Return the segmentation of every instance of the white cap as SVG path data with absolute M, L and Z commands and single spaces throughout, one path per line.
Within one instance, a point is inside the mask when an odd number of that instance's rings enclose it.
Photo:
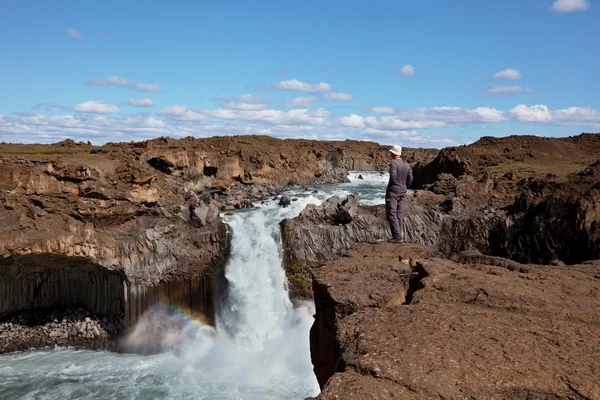
M 397 155 L 401 155 L 402 153 L 402 147 L 398 145 L 393 145 L 390 149 L 389 151 L 394 154 Z

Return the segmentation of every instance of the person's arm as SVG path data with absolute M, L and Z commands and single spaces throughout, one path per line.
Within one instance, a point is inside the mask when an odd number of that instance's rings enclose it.
M 409 163 L 408 166 L 408 170 L 407 179 L 406 184 L 407 182 L 407 188 L 410 187 L 413 182 L 412 168 Z
M 396 183 L 397 175 L 397 163 L 395 163 L 392 161 L 394 160 L 390 161 L 390 172 L 389 170 L 390 176 L 390 183 Z

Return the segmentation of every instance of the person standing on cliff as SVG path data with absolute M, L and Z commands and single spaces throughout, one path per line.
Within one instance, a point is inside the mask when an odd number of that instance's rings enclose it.
M 407 188 L 413 183 L 412 169 L 409 163 L 401 158 L 402 151 L 402 147 L 398 145 L 394 145 L 390 149 L 391 156 L 389 174 L 389 181 L 387 186 L 385 198 L 386 208 L 386 216 L 393 237 L 388 242 L 399 243 L 403 243 L 403 221 L 405 210 L 405 203 Z

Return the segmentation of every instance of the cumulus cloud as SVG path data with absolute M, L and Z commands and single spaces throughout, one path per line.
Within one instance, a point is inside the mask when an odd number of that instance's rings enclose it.
M 324 99 L 334 101 L 349 101 L 353 98 L 351 94 L 339 92 L 332 92 L 324 95 Z
M 149 107 L 154 105 L 153 100 L 149 98 L 135 99 L 131 98 L 128 100 L 128 104 L 135 107 Z
M 135 90 L 142 92 L 158 92 L 162 90 L 161 86 L 157 84 L 139 83 L 133 83 L 123 78 L 116 76 L 111 76 L 106 79 L 90 78 L 86 83 L 87 85 L 94 86 L 113 86 L 129 88 Z
M 398 144 L 399 141 L 404 144 L 409 143 L 414 146 L 431 146 L 436 147 L 454 145 L 458 143 L 456 140 L 447 137 L 425 136 L 420 135 L 415 131 L 390 131 L 368 128 L 363 132 L 368 139 L 376 141 L 383 144 Z
M 494 108 L 480 107 L 473 109 L 466 109 L 458 107 L 436 107 L 432 108 L 422 108 L 407 110 L 402 110 L 394 111 L 394 116 L 378 117 L 372 116 L 364 117 L 353 114 L 339 119 L 344 126 L 353 127 L 365 127 L 380 130 L 402 131 L 407 130 L 437 128 L 478 124 L 499 123 L 506 119 L 503 112 Z
M 350 115 L 342 117 L 340 119 L 341 124 L 348 127 L 360 128 L 364 128 L 365 126 L 365 118 L 362 116 L 355 114 L 350 114 Z
M 220 107 L 236 110 L 262 110 L 267 108 L 267 104 L 258 97 L 250 94 L 242 95 L 235 98 L 220 98 L 214 99 L 219 103 Z
M 332 86 L 328 83 L 322 82 L 315 84 L 311 84 L 300 81 L 296 79 L 291 80 L 281 81 L 274 84 L 269 87 L 269 89 L 274 90 L 285 90 L 305 92 L 311 93 L 326 92 L 332 92 Z
M 367 110 L 370 111 L 370 112 L 380 114 L 392 114 L 395 112 L 394 108 L 390 107 L 373 107 Z
M 510 110 L 509 114 L 512 120 L 523 123 L 530 123 L 550 125 L 569 126 L 582 126 L 594 128 L 600 128 L 600 111 L 594 109 L 590 107 L 572 107 L 564 109 L 551 110 L 545 105 L 535 105 L 531 106 L 519 105 Z
M 327 122 L 327 118 L 331 116 L 330 112 L 322 108 L 314 110 L 302 109 L 295 109 L 286 112 L 272 109 L 256 111 L 226 110 L 222 109 L 212 110 L 201 110 L 204 115 L 219 119 L 232 120 L 257 121 L 270 124 L 293 125 L 308 125 L 323 124 Z
M 408 64 L 405 64 L 397 73 L 397 75 L 402 76 L 412 77 L 416 75 L 416 73 L 415 69 L 412 65 Z
M 113 106 L 97 101 L 92 101 L 73 106 L 82 112 L 69 115 L 40 115 L 26 112 L 0 116 L 0 141 L 45 142 L 55 142 L 69 137 L 78 140 L 90 140 L 94 142 L 141 140 L 159 136 L 183 137 L 188 136 L 202 137 L 220 135 L 264 134 L 282 138 L 341 139 L 375 140 L 381 143 L 409 143 L 415 146 L 439 147 L 457 143 L 453 135 L 457 127 L 499 124 L 506 122 L 554 126 L 567 126 L 591 128 L 600 128 L 600 112 L 590 107 L 576 107 L 554 110 L 545 105 L 519 105 L 507 111 L 486 107 L 478 107 L 470 109 L 458 107 L 442 107 L 394 110 L 390 115 L 362 115 L 355 113 L 339 117 L 324 108 L 313 109 L 299 108 L 286 111 L 267 109 L 262 110 L 210 109 L 190 109 L 181 105 L 175 105 L 161 109 L 154 117 L 147 113 L 140 113 L 132 115 L 108 114 Z M 420 132 L 429 129 L 440 129 L 435 136 L 424 135 Z M 93 115 L 92 112 L 106 113 L 107 115 Z
M 51 116 L 39 115 L 23 118 L 13 118 L 9 121 L 0 121 L 0 138 L 6 141 L 27 143 L 32 142 L 50 143 L 70 138 L 77 140 L 90 140 L 95 143 L 103 143 L 109 141 L 126 141 L 134 139 L 144 139 L 172 134 L 172 130 L 168 128 L 164 121 L 154 118 L 137 115 L 122 117 L 91 116 L 84 114 L 58 115 Z
M 170 119 L 181 121 L 200 121 L 207 120 L 206 116 L 198 112 L 191 110 L 187 109 L 187 107 L 179 105 L 175 105 L 173 106 L 165 107 L 155 114 L 159 116 L 163 116 Z
M 107 104 L 102 101 L 92 100 L 89 101 L 73 105 L 72 108 L 73 111 L 84 113 L 94 113 L 105 114 L 120 113 L 121 111 L 119 107 L 115 105 Z
M 508 95 L 522 93 L 530 93 L 534 91 L 532 87 L 524 87 L 516 85 L 512 86 L 499 85 L 486 89 L 486 93 L 492 95 Z
M 284 106 L 288 108 L 299 108 L 297 107 L 303 108 L 311 106 L 313 103 L 318 101 L 319 99 L 317 97 L 313 96 L 309 96 L 307 97 L 298 97 L 291 100 L 285 103 Z
M 590 0 L 555 0 L 551 8 L 552 11 L 560 13 L 566 13 L 578 11 L 586 11 L 591 5 Z
M 81 40 L 84 39 L 84 35 L 77 30 L 73 28 L 68 28 L 66 31 L 67 35 L 68 35 L 73 38 Z
M 416 120 L 405 120 L 398 117 L 375 117 L 371 116 L 364 119 L 365 126 L 380 130 L 404 130 L 417 129 L 440 128 L 445 127 L 447 124 L 441 121 L 425 120 L 420 121 Z
M 517 80 L 522 79 L 523 75 L 520 71 L 516 69 L 509 68 L 502 71 L 500 71 L 494 74 L 494 78 L 496 79 L 511 80 Z

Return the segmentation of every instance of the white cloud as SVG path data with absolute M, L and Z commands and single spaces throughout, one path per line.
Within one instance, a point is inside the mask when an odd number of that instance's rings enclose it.
M 520 122 L 533 122 L 538 123 L 543 122 L 547 122 L 551 121 L 552 117 L 550 111 L 546 105 L 535 105 L 533 106 L 519 105 L 510 110 L 510 114 L 512 118 Z
M 149 107 L 154 105 L 153 100 L 149 98 L 137 99 L 130 98 L 127 103 L 132 106 L 139 107 Z
M 178 105 L 163 108 L 158 112 L 156 113 L 157 115 L 167 117 L 165 118 L 181 121 L 200 121 L 207 120 L 206 116 L 198 112 L 187 109 L 187 107 Z
M 495 73 L 494 76 L 495 79 L 513 80 L 517 80 L 522 79 L 523 75 L 520 71 L 516 69 L 509 68 L 502 71 Z
M 402 130 L 404 131 L 399 131 L 381 130 L 373 128 L 368 128 L 363 132 L 368 136 L 377 137 L 381 137 L 396 138 L 400 137 L 404 138 L 418 136 L 417 132 L 413 130 L 412 131 Z
M 552 11 L 560 13 L 565 13 L 579 11 L 586 11 L 591 5 L 590 0 L 555 0 L 551 8 Z
M 404 144 L 408 143 L 412 146 L 419 146 L 434 147 L 454 145 L 458 143 L 455 139 L 444 137 L 421 136 L 415 131 L 391 131 L 379 130 L 371 128 L 367 128 L 364 133 L 367 138 L 383 144 L 397 144 L 401 143 Z
M 296 109 L 285 112 L 278 110 L 243 111 L 237 110 L 226 110 L 222 109 L 212 110 L 202 110 L 202 114 L 214 118 L 230 120 L 258 121 L 270 124 L 293 125 L 307 125 L 324 124 L 330 116 L 330 112 L 322 108 L 314 110 L 302 109 Z
M 443 107 L 425 108 L 421 108 L 409 110 L 401 110 L 397 111 L 396 116 L 402 120 L 411 121 L 416 121 L 424 123 L 439 122 L 449 126 L 457 126 L 482 123 L 495 123 L 502 122 L 505 118 L 503 112 L 494 108 L 482 107 L 478 107 L 474 109 L 467 109 L 459 107 L 453 107 L 441 106 Z M 417 129 L 415 128 L 404 128 L 407 129 Z
M 473 109 L 466 109 L 458 107 L 436 107 L 428 109 L 424 108 L 394 111 L 392 110 L 382 110 L 385 111 L 391 111 L 396 114 L 392 116 L 382 117 L 370 116 L 366 118 L 355 114 L 340 118 L 341 124 L 348 127 L 353 127 L 360 128 L 365 127 L 383 131 L 402 131 L 419 129 L 442 128 L 456 126 L 462 126 L 478 124 L 488 124 L 499 123 L 506 120 L 506 117 L 502 111 L 493 108 L 481 107 Z
M 390 107 L 373 107 L 369 109 L 370 112 L 380 114 L 392 114 L 395 112 L 394 108 Z
M 72 108 L 74 111 L 84 113 L 99 113 L 104 114 L 119 113 L 121 112 L 118 106 L 104 103 L 105 102 L 93 100 L 73 105 Z
M 138 84 L 133 84 L 132 88 L 138 91 L 143 92 L 158 92 L 162 90 L 162 88 L 157 84 L 153 84 L 142 83 Z
M 351 94 L 339 92 L 333 92 L 325 94 L 324 98 L 327 100 L 338 101 L 349 101 L 353 98 Z
M 516 85 L 512 86 L 499 85 L 486 89 L 486 93 L 492 95 L 496 94 L 503 95 L 508 95 L 522 93 L 530 93 L 534 91 L 532 87 L 524 87 Z
M 84 35 L 77 30 L 73 28 L 68 28 L 66 31 L 66 32 L 70 37 L 75 38 L 80 40 L 84 39 Z
M 397 73 L 397 75 L 404 76 L 412 77 L 416 75 L 416 72 L 413 66 L 409 64 L 405 64 Z
M 350 114 L 350 115 L 340 118 L 340 121 L 342 125 L 349 127 L 360 128 L 364 128 L 365 126 L 365 120 L 363 116 L 361 116 L 354 114 Z
M 301 97 L 295 98 L 289 101 L 284 104 L 286 108 L 308 107 L 319 100 L 317 97 L 313 96 L 310 96 L 306 97 Z
M 296 79 L 291 80 L 281 81 L 268 87 L 273 90 L 287 90 L 304 92 L 313 93 L 324 92 L 328 92 L 332 91 L 332 87 L 330 84 L 322 82 L 315 84 L 311 84 L 300 81 Z
M 459 107 L 441 107 L 392 110 L 394 114 L 373 116 L 356 114 L 345 115 L 340 118 L 323 108 L 311 110 L 302 108 L 285 111 L 268 109 L 262 110 L 238 110 L 221 108 L 210 110 L 189 109 L 181 104 L 163 108 L 152 117 L 145 113 L 130 115 L 92 115 L 91 112 L 108 113 L 113 106 L 96 101 L 74 105 L 85 113 L 68 115 L 45 115 L 15 112 L 10 115 L 0 116 L 0 141 L 43 142 L 55 142 L 69 137 L 75 140 L 90 140 L 94 142 L 141 140 L 161 136 L 180 137 L 191 136 L 200 137 L 230 135 L 262 134 L 283 138 L 342 139 L 376 140 L 381 143 L 392 144 L 397 143 L 415 146 L 438 147 L 457 143 L 456 127 L 500 124 L 506 122 L 554 126 L 566 126 L 592 128 L 600 128 L 600 112 L 590 107 L 575 107 L 553 110 L 544 105 L 519 105 L 508 111 L 485 107 L 468 109 Z M 436 136 L 421 135 L 421 129 L 444 129 L 445 135 L 435 131 Z M 252 101 L 249 97 L 240 97 L 235 100 Z
M 158 92 L 163 89 L 157 84 L 137 83 L 133 83 L 123 78 L 116 76 L 112 76 L 106 79 L 90 78 L 86 83 L 87 85 L 96 86 L 115 86 L 128 88 L 136 90 L 142 92 Z
M 594 109 L 590 107 L 572 107 L 565 109 L 551 110 L 545 105 L 535 105 L 531 106 L 519 105 L 510 110 L 509 114 L 512 120 L 523 123 L 532 123 L 548 125 L 567 126 L 580 126 L 594 128 L 600 128 L 600 111 Z
M 375 117 L 371 116 L 364 119 L 365 126 L 380 130 L 406 130 L 417 129 L 440 128 L 445 127 L 447 124 L 441 121 L 425 120 L 421 121 L 413 120 L 404 120 L 395 116 L 389 117 Z
M 267 108 L 267 104 L 258 97 L 250 94 L 246 94 L 233 99 L 229 98 L 216 99 L 219 103 L 221 107 L 230 109 L 239 110 L 262 110 Z

